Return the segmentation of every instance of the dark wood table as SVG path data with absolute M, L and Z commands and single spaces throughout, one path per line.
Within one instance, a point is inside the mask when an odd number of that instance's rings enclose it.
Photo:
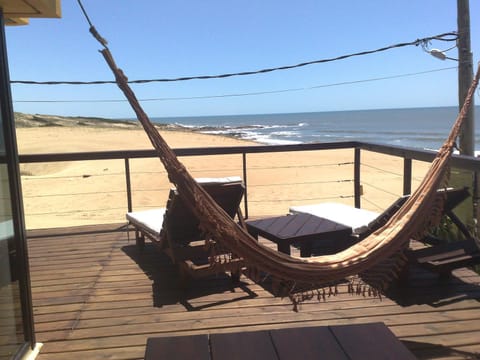
M 254 360 L 258 359 L 267 360 L 280 359 L 284 360 L 309 359 L 347 360 L 416 359 L 414 355 L 407 349 L 383 323 L 369 323 L 365 324 L 293 328 L 263 331 L 211 334 L 149 338 L 146 345 L 145 360 L 163 359 L 229 360 L 245 359 Z
M 299 214 L 287 215 L 250 221 L 246 223 L 249 233 L 255 237 L 261 236 L 277 244 L 278 251 L 288 254 L 290 254 L 290 245 L 296 245 L 300 247 L 300 256 L 305 257 L 311 256 L 313 249 L 323 254 L 330 254 L 344 249 L 351 245 L 353 241 L 351 227 L 327 219 L 304 213 Z

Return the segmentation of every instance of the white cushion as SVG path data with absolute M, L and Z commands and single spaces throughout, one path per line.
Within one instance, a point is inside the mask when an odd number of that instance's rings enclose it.
M 242 182 L 242 179 L 238 176 L 232 176 L 232 177 L 212 178 L 195 178 L 196 182 L 203 185 L 214 184 L 225 184 Z
M 164 216 L 166 209 L 164 208 L 157 208 L 153 209 L 126 213 L 126 217 L 129 222 L 140 228 L 148 229 L 149 231 L 154 233 L 159 236 L 163 223 Z
M 319 204 L 298 206 L 293 206 L 289 208 L 291 214 L 306 213 L 320 217 L 351 227 L 354 233 L 358 233 L 367 227 L 369 223 L 377 218 L 380 214 L 376 212 L 357 208 L 339 203 L 323 203 Z
M 166 208 L 156 208 L 154 209 L 132 212 L 127 213 L 126 217 L 128 221 L 137 227 L 149 230 L 149 232 L 157 234 L 159 236 L 162 228 L 164 216 Z M 238 176 L 231 176 L 233 177 L 211 178 L 197 178 L 195 179 L 198 183 L 203 185 L 214 184 L 226 184 L 242 182 L 242 179 Z

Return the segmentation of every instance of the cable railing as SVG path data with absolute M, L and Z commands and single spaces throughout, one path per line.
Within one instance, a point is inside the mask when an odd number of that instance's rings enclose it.
M 240 175 L 245 183 L 246 191 L 242 207 L 245 216 L 275 215 L 288 212 L 289 205 L 337 201 L 350 203 L 359 208 L 363 206 L 372 210 L 382 210 L 398 196 L 410 193 L 425 174 L 413 171 L 413 162 L 423 163 L 425 168 L 434 157 L 436 152 L 431 151 L 360 142 L 336 142 L 287 145 L 268 145 L 174 149 L 182 161 L 198 164 L 198 156 L 230 155 L 232 161 L 228 167 L 217 168 L 214 161 L 209 161 L 207 168 L 187 166 L 194 177 L 217 177 Z M 22 177 L 27 228 L 41 227 L 43 223 L 65 223 L 65 219 L 70 219 L 72 225 L 123 221 L 125 212 L 142 209 L 165 206 L 169 190 L 172 186 L 168 181 L 167 174 L 158 161 L 157 168 L 146 167 L 136 164 L 138 160 L 158 157 L 154 150 L 93 152 L 19 155 L 20 164 L 86 161 L 119 160 L 113 168 L 102 168 L 103 164 L 99 162 L 98 169 L 87 173 L 42 175 L 38 176 L 26 175 Z M 470 171 L 480 171 L 480 158 L 453 155 L 451 166 Z M 367 153 L 396 158 L 397 164 L 394 168 L 378 166 L 375 162 L 363 161 Z M 322 161 L 322 150 L 348 150 L 337 161 L 327 160 Z M 275 155 L 265 161 L 264 156 L 274 153 L 295 154 L 290 162 L 285 163 L 285 157 L 275 163 Z M 301 164 L 296 160 L 308 156 L 297 152 L 310 152 L 311 162 Z M 395 188 L 386 187 L 383 178 L 395 183 Z M 59 185 L 51 188 L 52 179 Z M 61 204 L 56 207 L 52 205 L 55 201 Z

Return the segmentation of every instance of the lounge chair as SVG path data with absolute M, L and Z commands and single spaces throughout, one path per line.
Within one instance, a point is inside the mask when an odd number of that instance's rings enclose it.
M 407 253 L 409 260 L 427 269 L 438 273 L 441 277 L 445 278 L 450 276 L 452 271 L 456 269 L 480 264 L 480 245 L 474 237 L 464 240 L 456 241 L 449 243 L 445 243 L 415 250 L 409 250 Z
M 410 195 L 405 195 L 400 197 L 385 210 L 381 213 L 355 208 L 344 204 L 336 203 L 324 203 L 311 205 L 297 206 L 290 207 L 290 213 L 294 214 L 303 213 L 307 213 L 346 225 L 352 227 L 352 242 L 349 246 L 356 242 L 365 238 L 378 229 L 387 223 L 387 222 L 398 210 L 405 202 Z M 448 188 L 448 189 L 438 189 L 438 196 L 445 196 L 444 213 L 453 217 L 459 221 L 451 211 L 469 196 L 467 188 Z
M 399 198 L 383 212 L 379 213 L 367 210 L 355 208 L 344 204 L 336 203 L 324 203 L 312 205 L 298 206 L 294 206 L 290 207 L 290 214 L 296 214 L 305 213 L 327 219 L 352 228 L 352 233 L 350 237 L 350 241 L 343 241 L 341 246 L 337 247 L 335 252 L 341 251 L 350 246 L 363 239 L 382 226 L 393 216 L 408 198 L 409 194 Z M 312 255 L 325 255 L 323 248 L 312 248 Z
M 437 273 L 444 278 L 448 278 L 453 270 L 464 267 L 476 265 L 480 265 L 480 242 L 471 233 L 466 225 L 454 214 L 453 209 L 471 195 L 465 187 L 452 196 L 447 196 L 444 212 L 444 215 L 449 218 L 462 234 L 465 239 L 449 242 L 445 239 L 440 239 L 433 236 L 426 236 L 422 241 L 430 246 L 418 249 L 408 249 L 407 256 L 411 262 L 417 264 L 422 267 Z
M 156 248 L 167 254 L 178 267 L 182 278 L 185 282 L 190 278 L 202 277 L 221 272 L 230 272 L 233 280 L 238 280 L 242 264 L 242 260 L 234 256 L 225 249 L 222 253 L 217 251 L 213 259 L 205 245 L 208 236 L 201 231 L 198 220 L 183 202 L 176 189 L 171 189 L 166 208 L 161 208 L 127 213 L 126 217 L 129 223 L 135 230 L 136 242 L 141 250 L 145 245 L 145 238 L 149 239 Z M 240 177 L 229 177 L 227 178 L 206 178 L 196 179 L 221 207 L 229 215 L 233 218 L 237 215 L 240 222 L 244 222 L 239 208 L 244 192 L 244 187 Z
M 443 208 L 443 215 L 449 218 L 457 227 L 466 239 L 447 243 L 445 239 L 439 239 L 430 235 L 418 240 L 431 246 L 419 249 L 410 249 L 406 250 L 406 254 L 410 262 L 437 273 L 442 277 L 449 277 L 452 271 L 459 268 L 480 264 L 480 243 L 471 233 L 467 227 L 455 214 L 453 210 L 470 196 L 469 192 L 467 188 L 450 188 L 438 190 L 438 196 L 445 196 L 445 202 Z M 408 195 L 401 197 L 381 214 L 366 226 L 356 229 L 357 233 L 353 234 L 361 240 L 385 224 L 396 212 L 407 199 Z

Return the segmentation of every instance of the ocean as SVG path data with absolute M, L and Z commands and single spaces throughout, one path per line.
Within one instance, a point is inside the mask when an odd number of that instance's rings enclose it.
M 218 134 L 251 140 L 264 144 L 293 144 L 319 142 L 354 141 L 355 140 L 393 145 L 435 150 L 439 148 L 447 136 L 458 112 L 457 107 L 433 107 L 431 108 L 415 108 L 322 112 L 275 114 L 185 117 L 155 118 L 151 120 L 176 128 L 183 128 L 208 134 Z M 480 127 L 477 120 L 475 136 L 475 149 L 480 151 Z M 476 107 L 476 114 L 480 114 L 480 107 Z

